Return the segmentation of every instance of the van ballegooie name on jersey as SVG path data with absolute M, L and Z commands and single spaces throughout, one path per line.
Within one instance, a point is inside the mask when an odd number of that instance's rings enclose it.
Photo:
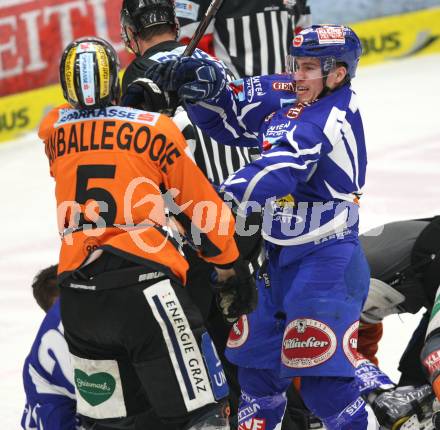
M 80 122 L 58 127 L 49 138 L 46 145 L 46 152 L 49 158 L 51 164 L 59 157 L 70 154 L 88 151 L 111 150 L 133 151 L 139 154 L 147 154 L 153 162 L 159 162 L 163 171 L 166 172 L 166 165 L 172 165 L 175 159 L 180 157 L 181 153 L 174 143 L 167 141 L 167 137 L 162 133 L 153 134 L 152 130 L 147 126 L 134 127 L 130 122 L 105 121 L 100 120 L 88 122 Z

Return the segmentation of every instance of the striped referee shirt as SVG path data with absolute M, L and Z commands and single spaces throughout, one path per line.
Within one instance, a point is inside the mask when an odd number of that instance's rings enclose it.
M 262 75 L 285 72 L 285 60 L 293 35 L 294 21 L 293 0 L 228 0 L 224 2 L 207 29 L 207 33 L 213 33 L 213 45 L 216 57 L 224 62 L 237 77 Z M 181 27 L 180 38 L 192 37 L 199 21 L 210 4 L 210 0 L 178 0 L 176 4 L 176 11 Z
M 212 139 L 200 129 L 191 123 L 185 110 L 179 108 L 173 120 L 181 131 L 185 138 L 191 150 L 195 162 L 209 180 L 215 184 L 219 185 L 229 176 L 242 167 L 249 163 L 251 160 L 250 156 L 253 149 L 228 146 L 219 143 Z M 158 44 L 145 52 L 142 57 L 137 57 L 128 67 L 123 77 L 122 86 L 123 95 L 125 94 L 130 83 L 139 77 L 143 77 L 146 69 L 159 60 L 158 59 L 165 56 L 174 54 L 180 56 L 184 49 L 180 43 L 173 41 L 167 41 Z

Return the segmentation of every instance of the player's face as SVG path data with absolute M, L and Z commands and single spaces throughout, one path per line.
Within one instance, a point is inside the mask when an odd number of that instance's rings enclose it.
M 320 59 L 309 57 L 297 57 L 295 60 L 295 67 L 294 78 L 296 82 L 297 100 L 302 103 L 314 101 L 317 98 L 324 88 L 323 83 L 323 79 Z

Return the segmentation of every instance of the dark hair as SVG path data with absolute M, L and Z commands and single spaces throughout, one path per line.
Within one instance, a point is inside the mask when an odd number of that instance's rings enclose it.
M 168 24 L 159 24 L 153 26 L 141 29 L 138 33 L 137 36 L 143 40 L 147 41 L 152 38 L 161 35 L 168 33 L 176 34 L 176 29 L 174 25 Z
M 57 273 L 58 265 L 52 265 L 42 270 L 36 274 L 33 280 L 32 287 L 33 291 L 33 295 L 39 306 L 46 312 L 50 309 L 55 299 L 59 294 L 59 290 L 57 287 Z
M 348 65 L 344 62 L 336 62 L 336 67 L 343 67 L 346 69 L 346 73 L 345 77 L 342 82 L 338 85 L 338 88 L 346 84 L 351 82 L 351 78 L 349 74 L 349 70 Z

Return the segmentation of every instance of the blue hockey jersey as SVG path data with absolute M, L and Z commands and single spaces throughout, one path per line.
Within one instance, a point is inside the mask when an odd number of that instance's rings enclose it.
M 61 322 L 59 301 L 57 300 L 46 315 L 41 325 L 30 352 L 25 361 L 23 369 L 23 380 L 26 397 L 26 404 L 21 423 L 23 429 L 30 430 L 77 430 L 81 429 L 76 413 L 75 390 L 73 384 L 73 371 L 71 367 L 69 351 L 63 333 L 63 328 Z
M 266 83 L 261 91 L 247 96 L 246 91 L 241 95 L 230 85 L 223 92 L 215 107 L 205 102 L 193 105 L 188 109 L 192 118 L 213 137 L 231 144 L 248 144 L 252 135 L 257 141 L 262 153 L 260 158 L 237 172 L 223 183 L 222 190 L 232 196 L 233 200 L 244 210 L 250 201 L 254 211 L 261 207 L 264 213 L 263 238 L 278 245 L 298 245 L 323 242 L 331 238 L 357 236 L 358 220 L 358 202 L 364 184 L 367 160 L 363 127 L 355 94 L 347 84 L 311 104 L 293 104 L 283 91 L 278 90 L 267 82 L 274 77 L 260 77 L 258 81 Z M 278 89 L 283 87 L 279 79 Z
M 292 105 L 296 99 L 293 82 L 290 75 L 280 74 L 275 75 L 258 76 L 240 79 L 228 83 L 218 100 L 212 103 L 202 102 L 195 104 L 187 103 L 186 108 L 191 120 L 213 138 L 226 145 L 256 147 L 260 146 L 258 134 L 262 123 L 267 115 L 285 106 Z

